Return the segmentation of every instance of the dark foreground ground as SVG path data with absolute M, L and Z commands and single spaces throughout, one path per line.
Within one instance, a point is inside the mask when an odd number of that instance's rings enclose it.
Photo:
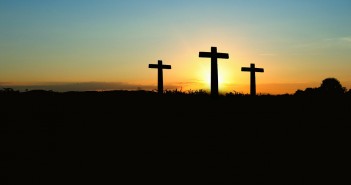
M 350 184 L 350 130 L 351 97 L 334 98 L 285 96 L 264 96 L 252 97 L 240 96 L 222 97 L 215 99 L 205 96 L 192 96 L 178 95 L 158 96 L 152 93 L 141 92 L 69 93 L 25 93 L 0 96 L 1 172 L 1 184 L 162 184 L 285 184 L 289 185 L 306 184 Z

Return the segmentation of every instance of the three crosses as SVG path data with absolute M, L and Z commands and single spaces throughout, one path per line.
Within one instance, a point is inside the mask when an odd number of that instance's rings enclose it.
M 202 58 L 211 58 L 211 96 L 215 96 L 214 97 L 218 96 L 218 67 L 217 63 L 218 59 L 229 59 L 229 54 L 227 53 L 218 53 L 216 47 L 211 47 L 211 52 L 199 52 L 199 57 Z M 255 64 L 250 64 L 250 68 L 246 67 L 242 67 L 241 71 L 246 71 L 250 72 L 250 94 L 253 96 L 257 95 L 256 94 L 256 84 L 255 73 L 258 72 L 264 72 L 264 68 L 255 68 Z M 159 59 L 158 64 L 149 64 L 149 68 L 157 68 L 158 70 L 158 93 L 161 94 L 163 93 L 163 69 L 171 69 L 171 65 L 163 65 L 161 59 L 160 61 Z

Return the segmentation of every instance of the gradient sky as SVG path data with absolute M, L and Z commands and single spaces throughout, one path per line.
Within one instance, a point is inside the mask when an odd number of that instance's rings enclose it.
M 274 94 L 283 93 L 292 93 L 299 89 L 319 86 L 322 80 L 328 77 L 336 77 L 348 90 L 351 86 L 351 0 L 179 0 L 175 1 L 167 0 L 59 0 L 55 1 L 41 0 L 0 0 L 0 87 L 10 86 L 43 87 L 65 87 L 65 90 L 79 90 L 79 84 L 85 88 L 106 89 L 144 89 L 157 88 L 157 70 L 148 68 L 148 64 L 163 60 L 164 64 L 172 65 L 172 70 L 164 70 L 164 84 L 166 89 L 209 89 L 210 59 L 198 58 L 199 51 L 210 51 L 211 46 L 216 46 L 219 52 L 229 53 L 229 59 L 218 61 L 219 70 L 220 92 L 235 91 L 249 93 L 250 74 L 246 72 L 241 72 L 241 67 L 249 67 L 251 62 L 265 69 L 265 73 L 257 73 L 257 92 Z

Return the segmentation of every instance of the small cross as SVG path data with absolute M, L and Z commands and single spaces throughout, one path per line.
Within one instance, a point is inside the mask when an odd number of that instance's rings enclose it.
M 171 69 L 171 65 L 164 65 L 162 64 L 162 60 L 158 60 L 158 64 L 149 64 L 149 68 L 157 68 L 158 70 L 158 92 L 159 94 L 163 94 L 163 69 Z
M 264 69 L 262 68 L 255 68 L 255 64 L 252 64 L 252 62 L 249 68 L 247 67 L 242 67 L 241 71 L 250 72 L 250 94 L 253 96 L 257 95 L 256 94 L 256 80 L 255 73 L 258 72 L 264 72 Z

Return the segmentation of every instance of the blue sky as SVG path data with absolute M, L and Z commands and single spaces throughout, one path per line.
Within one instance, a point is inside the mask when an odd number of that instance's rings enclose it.
M 266 68 L 266 73 L 258 75 L 258 91 L 267 92 L 290 92 L 297 88 L 319 84 L 324 78 L 334 76 L 346 85 L 351 85 L 351 15 L 350 10 L 351 0 L 283 0 L 204 0 L 200 1 L 134 0 L 125 1 L 109 0 L 62 0 L 58 1 L 36 0 L 0 0 L 0 85 L 12 84 L 51 83 L 101 82 L 126 83 L 134 87 L 156 85 L 156 72 L 145 67 L 150 63 L 155 63 L 161 58 L 165 63 L 172 64 L 173 69 L 165 73 L 165 86 L 178 87 L 182 84 L 189 84 L 193 88 L 208 88 L 209 61 L 197 57 L 200 50 L 209 50 L 211 46 L 217 46 L 219 51 L 230 53 L 229 61 L 219 61 L 219 74 L 222 74 L 222 89 L 248 92 L 249 75 L 240 71 L 241 67 L 256 63 L 256 66 Z M 288 84 L 292 88 L 285 88 Z

